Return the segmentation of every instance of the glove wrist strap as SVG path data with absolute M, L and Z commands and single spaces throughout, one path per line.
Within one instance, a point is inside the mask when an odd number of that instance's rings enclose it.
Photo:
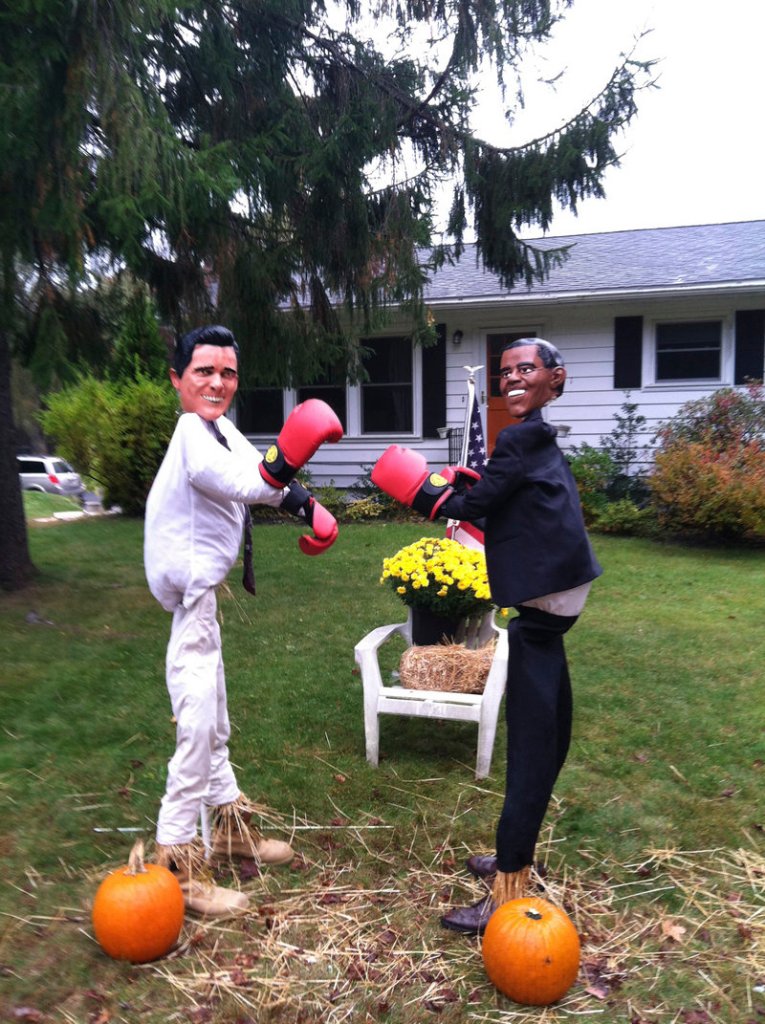
M 285 491 L 284 497 L 279 507 L 289 513 L 302 518 L 307 518 L 307 508 L 311 500 L 311 496 L 310 492 L 296 481 L 292 480 Z
M 261 467 L 261 473 L 274 487 L 286 487 L 294 477 L 298 468 L 287 462 L 277 442 L 270 446 L 266 452 Z

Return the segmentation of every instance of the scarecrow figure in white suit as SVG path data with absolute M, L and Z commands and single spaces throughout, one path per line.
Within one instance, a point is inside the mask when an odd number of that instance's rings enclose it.
M 158 818 L 156 838 L 159 862 L 171 867 L 181 883 L 188 909 L 214 917 L 247 909 L 246 895 L 213 884 L 205 868 L 205 852 L 196 830 L 201 813 L 212 815 L 211 859 L 250 858 L 265 864 L 286 864 L 294 855 L 287 842 L 263 837 L 250 823 L 254 806 L 240 791 L 229 757 L 228 742 L 230 733 L 220 631 L 216 616 L 216 587 L 223 583 L 238 557 L 245 529 L 245 588 L 254 593 L 249 535 L 249 504 L 260 503 L 280 507 L 304 519 L 314 534 L 300 537 L 299 546 L 306 554 L 320 554 L 337 538 L 337 521 L 293 477 L 324 441 L 339 441 L 343 426 L 326 403 L 311 399 L 294 409 L 265 459 L 225 417 L 238 388 L 238 347 L 230 330 L 215 324 L 195 329 L 178 341 L 170 374 L 183 410 L 147 500 L 145 527 L 145 569 L 151 593 L 173 617 L 166 661 L 166 681 L 177 726 L 175 753 L 169 763 L 166 787 Z

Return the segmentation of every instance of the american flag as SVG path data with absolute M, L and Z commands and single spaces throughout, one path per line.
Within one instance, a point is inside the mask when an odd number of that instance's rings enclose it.
M 466 466 L 481 474 L 486 462 L 486 445 L 477 397 L 474 395 L 469 425 Z
M 466 466 L 480 474 L 482 473 L 486 462 L 486 445 L 477 397 L 474 395 L 468 430 L 468 436 L 466 450 Z M 483 550 L 484 544 L 484 538 L 483 531 L 475 524 L 465 521 L 450 522 L 447 531 L 447 536 L 461 543 L 465 546 L 474 549 Z

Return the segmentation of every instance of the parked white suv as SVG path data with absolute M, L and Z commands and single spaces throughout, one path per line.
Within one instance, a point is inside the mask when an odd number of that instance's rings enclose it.
M 18 470 L 22 489 L 44 492 L 78 498 L 84 494 L 85 488 L 80 477 L 65 460 L 59 457 L 47 455 L 17 455 Z

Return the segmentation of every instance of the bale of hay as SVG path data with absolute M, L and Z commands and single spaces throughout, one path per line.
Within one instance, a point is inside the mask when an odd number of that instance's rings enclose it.
M 404 651 L 399 667 L 400 682 L 405 688 L 420 690 L 435 690 L 479 694 L 483 692 L 494 653 L 495 641 L 491 640 L 486 646 L 476 649 L 470 649 L 461 644 L 448 644 L 413 646 Z

